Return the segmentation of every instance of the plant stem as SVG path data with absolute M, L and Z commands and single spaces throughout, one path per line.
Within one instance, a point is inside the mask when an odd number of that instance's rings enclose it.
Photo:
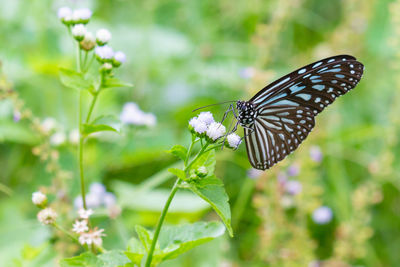
M 76 61 L 77 65 L 77 70 L 80 74 L 81 70 L 81 53 L 79 45 L 79 43 L 77 43 Z
M 83 132 L 82 125 L 82 91 L 80 91 L 79 94 L 79 109 L 78 107 L 79 113 L 79 133 L 78 154 L 78 161 L 80 177 L 81 194 L 82 198 L 83 208 L 87 209 L 86 203 L 85 192 L 84 174 L 83 165 L 83 146 L 84 138 L 82 135 L 82 130 Z
M 96 92 L 93 97 L 90 105 L 88 113 L 86 118 L 85 123 L 89 123 L 90 118 L 96 102 L 98 97 L 98 92 Z
M 56 223 L 51 224 L 57 229 L 59 230 L 68 236 L 73 240 L 78 243 L 79 243 L 79 240 L 75 237 L 62 227 Z
M 154 251 L 157 241 L 161 228 L 168 210 L 174 196 L 178 189 L 180 184 L 183 181 L 178 178 L 177 178 L 175 183 L 173 187 L 170 192 L 169 196 L 165 204 L 158 222 L 156 228 L 152 242 L 148 255 L 145 266 L 150 267 Z
M 151 246 L 146 260 L 145 267 L 150 267 L 154 251 L 163 222 L 167 213 L 172 200 L 175 194 L 179 188 L 179 186 L 182 182 L 182 180 L 178 178 L 177 178 L 173 187 L 170 192 L 169 196 L 166 203 L 165 204 L 158 222 L 156 228 L 153 238 Z M 187 162 L 190 157 L 190 153 L 195 142 L 195 138 L 192 138 L 192 141 L 190 146 L 189 147 L 188 151 L 187 156 L 184 162 L 185 164 L 185 172 L 196 162 L 198 158 L 202 155 L 209 144 L 208 142 L 203 146 L 199 152 L 191 162 L 186 166 Z

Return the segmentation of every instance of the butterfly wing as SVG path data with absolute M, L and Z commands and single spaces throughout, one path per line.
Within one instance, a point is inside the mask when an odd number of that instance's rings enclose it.
M 269 168 L 280 161 L 297 148 L 300 143 L 305 139 L 314 126 L 314 117 L 339 96 L 346 93 L 357 85 L 363 73 L 364 66 L 353 57 L 346 55 L 340 55 L 318 61 L 301 68 L 281 78 L 262 89 L 249 101 L 255 106 L 256 116 L 253 129 L 245 129 L 245 141 L 250 163 L 255 168 L 264 170 Z
M 267 106 L 280 105 L 288 105 L 306 107 L 310 108 L 315 116 L 335 100 L 337 97 L 346 93 L 357 85 L 360 80 L 364 70 L 364 66 L 353 57 L 346 55 L 340 55 L 318 61 L 301 68 L 277 80 L 264 88 L 253 97 L 250 101 L 258 108 L 262 108 Z
M 278 162 L 282 160 L 289 154 L 296 149 L 307 136 L 314 126 L 314 116 L 309 108 L 297 107 L 286 105 L 268 107 L 260 109 L 254 123 L 254 128 L 244 128 L 245 141 L 249 160 L 253 168 L 265 170 L 269 168 Z

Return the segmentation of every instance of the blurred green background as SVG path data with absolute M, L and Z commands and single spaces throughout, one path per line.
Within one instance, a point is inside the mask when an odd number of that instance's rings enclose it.
M 87 182 L 100 182 L 116 195 L 123 212 L 116 219 L 108 219 L 105 212 L 96 218 L 106 230 L 105 248 L 124 248 L 129 237 L 134 235 L 134 225 L 154 226 L 173 179 L 166 174 L 166 169 L 177 161 L 165 151 L 175 144 L 189 145 L 190 139 L 186 124 L 194 114 L 191 110 L 200 106 L 228 100 L 247 99 L 268 83 L 297 68 L 322 58 L 339 54 L 351 54 L 365 65 L 365 74 L 357 88 L 338 100 L 317 117 L 316 127 L 299 149 L 281 163 L 254 179 L 248 177 L 247 172 L 250 168 L 244 145 L 237 151 L 225 150 L 217 154 L 217 174 L 225 183 L 233 212 L 234 238 L 223 237 L 194 249 L 178 259 L 166 262 L 161 266 L 320 266 L 400 266 L 400 169 L 399 165 L 400 103 L 400 1 L 376 0 L 319 1 L 315 0 L 260 0 L 146 1 L 110 0 L 86 1 L 14 0 L 0 2 L 0 59 L 2 66 L 0 114 L 0 259 L 4 266 L 54 266 L 59 258 L 72 255 L 77 249 L 60 241 L 36 221 L 36 211 L 31 202 L 31 193 L 43 186 L 64 202 L 62 208 L 70 212 L 73 200 L 79 193 L 75 145 L 67 143 L 50 149 L 54 153 L 41 158 L 38 150 L 45 150 L 46 138 L 37 134 L 27 120 L 14 121 L 16 105 L 22 105 L 40 120 L 49 117 L 55 118 L 61 130 L 68 134 L 77 127 L 77 93 L 62 86 L 58 78 L 58 68 L 74 66 L 74 48 L 65 28 L 57 19 L 57 9 L 62 6 L 89 7 L 94 13 L 88 29 L 108 28 L 112 33 L 111 46 L 126 53 L 128 60 L 118 71 L 117 76 L 134 84 L 134 88 L 118 88 L 105 91 L 95 109 L 95 115 L 108 114 L 119 115 L 125 102 L 136 102 L 144 111 L 154 113 L 157 118 L 157 126 L 150 128 L 126 127 L 121 133 L 91 139 L 85 147 L 85 161 Z M 203 202 L 189 192 L 183 192 L 176 199 L 167 220 L 171 224 L 218 218 Z M 288 176 L 302 185 L 302 192 L 293 196 L 283 192 L 277 177 Z M 318 224 L 312 218 L 313 211 L 322 205 L 330 207 L 334 216 L 327 224 Z M 317 162 L 309 156 L 316 147 L 322 151 L 322 162 Z M 227 105 L 210 108 L 218 120 L 226 109 Z M 18 95 L 12 94 L 4 88 L 13 88 Z M 146 193 L 136 193 L 139 186 Z M 289 171 L 298 168 L 297 176 Z

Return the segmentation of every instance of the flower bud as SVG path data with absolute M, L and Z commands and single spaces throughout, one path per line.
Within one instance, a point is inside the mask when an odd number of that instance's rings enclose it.
M 107 45 L 103 45 L 105 46 L 98 46 L 95 48 L 95 52 L 97 60 L 102 63 L 107 62 L 111 62 L 113 58 L 114 54 L 114 53 L 111 47 Z
M 82 8 L 80 9 L 74 10 L 72 14 L 72 19 L 73 23 L 77 24 L 78 23 L 83 24 L 87 24 L 89 21 L 92 15 L 92 11 L 90 9 L 86 8 Z
M 113 63 L 112 61 L 113 66 L 118 67 L 123 63 L 126 61 L 126 56 L 123 52 L 119 51 L 115 52 L 113 59 Z
M 91 32 L 86 32 L 86 33 L 83 39 L 80 43 L 80 48 L 86 51 L 90 51 L 91 50 L 95 47 L 96 43 L 94 36 Z
M 40 222 L 45 225 L 53 224 L 55 222 L 58 215 L 57 214 L 52 208 L 45 208 L 38 212 L 37 217 L 39 221 Z
M 225 126 L 220 123 L 214 122 L 212 122 L 209 126 L 206 132 L 207 136 L 210 141 L 214 142 L 221 137 L 226 133 L 226 129 Z
M 57 13 L 58 17 L 62 22 L 63 23 L 67 25 L 71 23 L 72 19 L 72 12 L 71 8 L 67 7 L 63 7 L 59 8 Z
M 110 73 L 113 67 L 111 63 L 105 62 L 107 63 L 104 63 L 101 67 L 100 71 L 106 73 Z
M 111 33 L 106 29 L 99 29 L 96 33 L 96 40 L 99 46 L 102 46 L 109 42 L 111 38 Z
M 206 123 L 201 121 L 196 117 L 193 117 L 189 122 L 189 127 L 190 131 L 198 136 L 203 136 L 206 131 L 207 131 L 207 127 Z
M 46 195 L 39 191 L 32 193 L 32 200 L 33 204 L 34 204 L 40 208 L 44 208 L 47 204 L 47 199 Z
M 227 135 L 228 147 L 229 147 L 233 149 L 237 149 L 239 145 L 240 145 L 242 141 L 240 137 L 236 134 L 234 133 Z
M 78 41 L 82 41 L 84 38 L 87 31 L 85 26 L 82 24 L 77 24 L 73 26 L 71 31 L 74 38 Z
M 204 166 L 199 167 L 197 170 L 195 170 L 196 175 L 201 178 L 203 178 L 207 176 L 208 175 L 208 171 L 206 167 Z

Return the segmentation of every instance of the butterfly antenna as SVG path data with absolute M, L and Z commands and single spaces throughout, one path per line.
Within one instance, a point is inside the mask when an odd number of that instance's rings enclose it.
M 217 104 L 212 104 L 200 107 L 193 110 L 191 111 L 194 112 L 201 109 L 212 106 L 224 104 L 233 102 L 237 102 L 235 101 L 224 101 L 226 102 L 215 103 Z

